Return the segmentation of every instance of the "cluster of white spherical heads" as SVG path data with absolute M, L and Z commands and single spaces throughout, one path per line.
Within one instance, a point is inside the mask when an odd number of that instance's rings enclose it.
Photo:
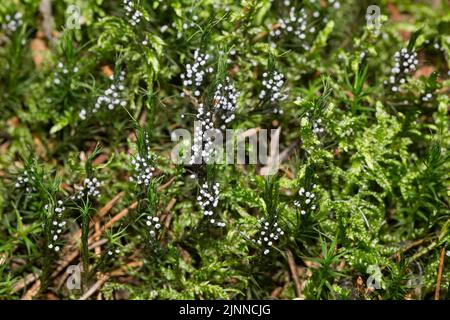
M 150 154 L 148 154 L 145 156 L 137 155 L 131 162 L 134 167 L 134 175 L 130 176 L 129 180 L 135 182 L 139 185 L 143 185 L 148 186 L 154 173 L 155 169 L 152 165 L 152 158 Z
M 317 27 L 319 18 L 324 23 L 328 23 L 328 17 L 325 15 L 323 16 L 320 11 L 316 10 L 309 13 L 303 8 L 298 8 L 288 0 L 283 1 L 283 3 L 286 7 L 289 7 L 289 14 L 285 17 L 279 18 L 277 23 L 269 25 L 269 35 L 277 39 L 282 36 L 284 37 L 293 36 L 293 39 L 298 41 L 302 48 L 307 51 L 311 49 L 311 46 L 315 38 L 319 31 Z M 338 10 L 341 6 L 340 2 L 336 0 L 328 0 L 329 5 L 326 7 Z M 308 0 L 312 5 L 317 4 L 319 0 Z M 275 47 L 275 42 L 270 44 Z
M 279 238 L 280 236 L 284 235 L 284 231 L 280 228 L 277 222 L 271 223 L 262 218 L 258 220 L 259 226 L 260 224 L 260 229 L 256 235 L 256 238 L 252 239 L 252 242 L 261 246 L 263 250 L 263 254 L 266 255 L 270 253 L 270 249 Z
M 161 225 L 159 217 L 148 215 L 145 222 L 152 240 L 153 239 L 156 237 L 156 236 L 161 227 Z
M 426 102 L 431 100 L 433 98 L 433 94 L 429 92 L 427 93 L 422 97 L 422 101 Z
M 99 190 L 101 183 L 96 177 L 92 177 L 94 178 L 86 178 L 83 183 L 83 187 L 78 187 L 79 191 L 74 195 L 70 198 L 73 200 L 77 200 L 81 199 L 86 196 L 89 197 L 100 197 L 101 194 Z
M 235 119 L 235 113 L 237 106 L 237 101 L 239 94 L 236 89 L 234 85 L 231 81 L 229 77 L 225 77 L 224 84 L 219 83 L 214 94 L 214 106 L 220 114 L 221 125 L 221 129 L 224 130 L 226 129 L 226 125 Z
M 325 128 L 324 128 L 322 119 L 321 118 L 313 117 L 310 112 L 306 112 L 305 115 L 308 119 L 312 127 L 312 132 L 318 137 L 325 132 Z
M 203 105 L 204 104 L 200 104 L 196 115 L 198 122 L 194 129 L 194 140 L 191 148 L 192 152 L 192 155 L 189 160 L 190 165 L 203 163 L 201 162 L 204 161 L 208 163 L 213 159 L 214 153 L 214 147 L 213 132 L 220 130 L 216 128 L 215 129 L 213 120 L 214 114 L 212 111 L 206 111 Z
M 64 228 L 67 222 L 62 220 L 62 215 L 65 210 L 64 204 L 62 200 L 58 200 L 55 206 L 53 218 L 51 222 L 51 226 L 50 233 L 51 237 L 50 242 L 48 245 L 49 249 L 55 252 L 59 252 L 61 248 L 59 243 L 59 239 Z M 47 210 L 49 209 L 49 205 L 46 205 L 45 208 Z
M 13 15 L 6 15 L 5 17 L 5 21 L 2 25 L 2 30 L 7 34 L 11 34 L 15 32 L 23 23 L 22 18 L 23 16 L 21 12 L 17 12 Z
M 15 187 L 18 188 L 25 188 L 25 191 L 29 193 L 30 192 L 35 191 L 35 189 L 33 185 L 35 180 L 35 177 L 31 171 L 31 174 L 28 170 L 24 170 L 22 174 L 18 176 L 15 183 Z
M 119 248 L 115 248 L 117 249 L 108 250 L 107 252 L 108 256 L 119 255 L 121 251 L 120 250 Z
M 275 107 L 277 103 L 287 99 L 288 95 L 283 92 L 283 87 L 285 83 L 285 78 L 283 74 L 275 70 L 269 72 L 263 72 L 263 79 L 262 84 L 264 88 L 260 91 L 259 98 L 261 100 L 269 100 Z M 274 107 L 273 113 L 282 113 L 281 109 Z
M 218 204 L 219 199 L 220 195 L 220 183 L 215 183 L 210 186 L 206 181 L 202 186 L 200 190 L 199 196 L 196 198 L 199 204 L 205 217 L 209 219 L 210 224 L 220 227 L 225 227 L 225 223 L 221 221 L 217 221 L 214 217 L 214 211 Z
M 80 69 L 76 66 L 70 69 L 63 64 L 62 62 L 58 62 L 57 66 L 57 70 L 54 72 L 54 76 L 53 83 L 58 86 L 59 85 L 63 82 L 60 80 L 63 78 L 67 78 L 72 75 L 77 73 L 79 70 Z
M 114 110 L 116 106 L 122 106 L 122 107 L 126 106 L 126 100 L 122 97 L 122 93 L 125 89 L 124 83 L 125 77 L 125 71 L 121 70 L 118 81 L 111 84 L 104 92 L 104 94 L 97 98 L 93 111 L 94 113 L 98 111 L 102 105 L 106 105 L 109 110 Z M 112 74 L 110 79 L 114 81 L 114 77 Z
M 201 93 L 201 87 L 205 78 L 206 74 L 210 74 L 215 70 L 207 64 L 209 59 L 210 59 L 210 55 L 206 53 L 201 53 L 198 48 L 194 53 L 194 62 L 186 64 L 186 72 L 180 76 L 183 81 L 183 86 L 190 89 L 195 97 L 200 97 Z M 184 93 L 181 94 L 184 95 Z
M 297 14 L 296 11 L 297 11 L 295 7 L 291 7 L 289 14 L 289 17 L 285 18 L 280 18 L 278 21 L 278 28 L 274 28 L 269 32 L 273 36 L 280 36 L 282 32 L 286 32 L 288 34 L 293 34 L 300 39 L 303 40 L 306 38 L 306 33 L 309 31 L 314 33 L 316 28 L 312 27 L 308 30 L 308 19 L 307 21 L 308 16 L 303 8 Z
M 315 200 L 316 200 L 316 194 L 312 191 L 316 188 L 316 184 L 313 184 L 311 190 L 305 190 L 305 188 L 301 187 L 298 193 L 299 197 L 299 199 L 294 201 L 294 205 L 299 209 L 301 214 L 304 215 L 309 211 L 311 210 L 315 210 L 317 207 Z
M 322 118 L 321 120 L 320 118 L 315 121 L 314 120 L 312 124 L 313 128 L 312 130 L 316 135 L 319 134 L 320 134 L 324 132 L 324 128 L 320 125 L 322 125 Z
M 123 0 L 123 3 L 126 14 L 129 19 L 129 23 L 133 26 L 135 26 L 140 23 L 142 15 L 142 12 L 135 8 L 135 3 L 131 0 Z
M 125 77 L 126 73 L 122 70 L 119 75 L 118 79 L 115 80 L 114 76 L 112 75 L 108 78 L 114 82 L 96 99 L 94 107 L 91 112 L 95 113 L 98 112 L 102 106 L 106 106 L 108 110 L 114 110 L 117 106 L 125 107 L 127 104 L 126 99 L 124 94 L 125 86 Z M 80 119 L 85 120 L 87 116 L 87 111 L 84 107 L 79 114 Z
M 388 82 L 391 87 L 392 92 L 400 92 L 400 86 L 406 83 L 408 75 L 415 71 L 417 67 L 419 62 L 417 58 L 417 54 L 414 50 L 409 51 L 407 48 L 402 48 L 401 50 L 396 52 L 394 56 L 395 60 L 395 63 L 390 72 L 389 82 Z M 387 84 L 387 81 L 384 83 Z

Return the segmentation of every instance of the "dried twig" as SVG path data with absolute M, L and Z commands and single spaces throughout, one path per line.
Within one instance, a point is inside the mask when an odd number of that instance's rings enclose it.
M 41 12 L 43 20 L 42 21 L 42 26 L 45 36 L 51 41 L 53 41 L 53 37 L 52 34 L 54 23 L 54 19 L 52 13 L 52 9 L 51 0 L 42 0 L 40 3 L 39 7 L 39 11 Z
M 101 254 L 101 246 L 96 246 L 95 249 L 95 254 L 98 258 Z M 98 220 L 95 224 L 95 228 L 94 229 L 96 233 L 100 231 L 100 223 Z M 96 237 L 98 238 L 95 238 L 96 243 L 98 243 L 100 239 L 100 237 Z M 104 240 L 106 240 L 105 238 Z
M 111 272 L 110 274 L 112 277 L 116 276 L 120 276 L 125 274 L 124 271 L 128 268 L 137 268 L 142 266 L 144 262 L 140 261 L 132 261 L 117 269 Z
M 89 244 L 88 250 L 90 250 L 95 249 L 95 253 L 96 252 L 98 251 L 96 249 L 101 248 L 102 245 L 108 242 L 108 240 L 106 239 L 103 239 L 99 240 L 90 245 Z
M 438 244 L 438 240 L 435 241 L 431 243 L 425 248 L 421 250 L 412 256 L 408 261 L 409 263 L 416 260 L 417 259 L 423 255 L 434 249 Z
M 283 287 L 277 287 L 271 292 L 270 297 L 277 298 L 280 296 L 284 289 Z
M 301 283 L 300 283 L 298 274 L 297 270 L 297 266 L 292 252 L 288 249 L 287 251 L 287 255 L 289 267 L 295 284 L 295 287 L 297 298 L 301 298 L 302 296 L 301 291 Z
M 435 295 L 435 300 L 439 300 L 440 296 L 440 291 L 442 275 L 443 268 L 445 257 L 445 246 L 443 246 L 441 251 L 440 260 L 437 277 L 437 281 Z
M 99 210 L 97 215 L 94 217 L 94 221 L 101 220 L 99 219 L 106 215 L 119 200 L 123 197 L 125 193 L 123 192 L 121 192 L 118 194 L 112 199 L 104 206 Z
M 138 204 L 137 200 L 136 202 L 132 203 L 128 208 L 126 208 L 116 215 L 102 227 L 99 231 L 94 233 L 89 239 L 88 243 L 92 243 L 93 242 L 95 238 L 99 237 L 104 231 L 110 228 L 117 222 L 127 215 L 129 211 L 136 208 Z
M 159 186 L 157 189 L 157 191 L 160 191 L 165 189 L 171 185 L 175 180 L 177 178 L 173 177 L 169 180 L 169 181 L 164 184 Z
M 420 239 L 411 243 L 405 247 L 401 249 L 396 253 L 401 254 L 403 254 L 409 250 L 415 247 L 420 245 L 426 241 L 427 240 L 429 239 L 425 238 L 422 238 L 424 239 Z M 393 257 L 395 255 L 394 253 Z
M 169 229 L 172 216 L 171 212 L 170 212 L 173 207 L 177 201 L 175 197 L 171 199 L 165 209 L 165 213 L 162 217 L 161 221 L 164 222 L 165 227 L 168 229 Z
M 85 300 L 87 299 L 95 293 L 110 277 L 110 275 L 109 274 L 105 274 L 100 277 L 100 278 L 88 291 L 79 298 L 79 300 Z
M 32 300 L 35 295 L 39 292 L 40 286 L 41 283 L 39 279 L 38 279 L 28 291 L 22 296 L 21 300 Z
M 35 281 L 38 277 L 36 274 L 32 273 L 28 274 L 28 275 L 21 279 L 13 285 L 12 289 L 12 293 L 16 293 Z

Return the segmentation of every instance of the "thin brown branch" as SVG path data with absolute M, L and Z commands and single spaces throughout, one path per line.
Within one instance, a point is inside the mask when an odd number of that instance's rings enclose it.
M 21 279 L 12 286 L 12 293 L 16 293 L 35 281 L 38 277 L 36 274 L 32 273 L 28 274 L 28 275 Z
M 88 251 L 89 250 L 95 249 L 96 255 L 97 253 L 97 249 L 101 248 L 102 245 L 108 242 L 108 240 L 106 239 L 102 239 L 100 240 L 99 240 L 95 242 L 88 247 Z
M 21 300 L 32 300 L 35 295 L 39 292 L 40 286 L 41 283 L 39 279 L 38 279 L 28 291 L 22 296 Z
M 287 253 L 288 262 L 292 277 L 294 281 L 297 298 L 301 298 L 302 294 L 301 293 L 302 289 L 297 270 L 297 266 L 292 252 L 291 252 L 288 248 Z
M 117 222 L 127 215 L 130 211 L 131 210 L 136 208 L 138 204 L 137 200 L 136 202 L 133 203 L 128 207 L 123 210 L 118 214 L 116 215 L 102 227 L 99 231 L 94 233 L 89 239 L 88 243 L 92 243 L 93 242 L 95 238 L 99 237 L 104 231 L 110 228 Z
M 54 24 L 54 17 L 53 19 L 51 0 L 42 0 L 39 6 L 39 10 L 42 16 L 42 26 L 44 33 L 48 40 L 53 41 L 53 35 L 52 35 Z
M 125 274 L 125 272 L 124 271 L 128 268 L 137 268 L 142 266 L 144 262 L 140 261 L 132 261 L 121 267 L 111 272 L 110 274 L 112 277 L 116 276 L 120 276 Z
M 165 189 L 171 185 L 175 180 L 177 178 L 173 177 L 169 180 L 169 181 L 162 185 L 157 188 L 157 191 L 160 191 Z
M 79 298 L 79 300 L 86 300 L 91 296 L 99 289 L 103 286 L 103 285 L 110 277 L 110 275 L 109 274 L 105 274 L 100 277 L 100 278 L 88 291 Z
M 95 255 L 98 257 L 100 257 L 101 253 L 101 246 L 96 246 L 94 252 L 95 250 Z M 94 229 L 96 233 L 100 231 L 100 221 L 97 221 L 95 224 L 95 225 Z M 98 238 L 95 238 L 96 243 L 98 243 L 100 239 L 100 237 L 96 237 Z M 105 238 L 104 240 L 106 240 Z M 92 245 L 91 246 L 92 248 Z
M 443 246 L 441 251 L 439 267 L 438 268 L 437 281 L 435 295 L 435 300 L 439 300 L 440 298 L 440 290 L 441 286 L 442 274 L 445 257 L 445 246 Z

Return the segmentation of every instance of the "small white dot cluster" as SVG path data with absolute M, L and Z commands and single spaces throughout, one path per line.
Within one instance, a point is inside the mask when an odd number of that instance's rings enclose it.
M 15 183 L 15 187 L 18 188 L 25 188 L 26 192 L 32 192 L 36 190 L 33 185 L 35 180 L 35 178 L 33 174 L 33 170 L 31 170 L 31 175 L 26 169 L 22 174 L 18 176 Z
M 119 255 L 120 253 L 121 252 L 119 248 L 115 248 L 117 249 L 112 249 L 107 251 L 108 256 L 112 257 L 113 256 Z
M 305 115 L 308 117 L 309 121 L 311 124 L 313 133 L 317 135 L 323 134 L 325 131 L 325 130 L 322 123 L 322 119 L 318 118 L 319 119 L 314 119 L 308 111 Z
M 349 136 L 353 135 L 354 131 L 353 128 L 349 127 L 351 128 L 349 128 L 342 133 L 343 136 L 346 137 L 344 136 Z
M 445 48 L 438 43 L 434 43 L 433 46 L 434 49 L 436 50 L 445 51 Z M 430 45 L 431 43 L 432 42 L 428 39 L 423 42 L 427 45 Z
M 83 187 L 73 196 L 72 195 L 72 199 L 77 200 L 81 199 L 85 196 L 90 197 L 100 197 L 100 193 L 99 189 L 101 185 L 101 182 L 95 177 L 91 179 L 89 178 L 85 178 Z
M 324 128 L 320 125 L 322 125 L 322 118 L 321 120 L 320 118 L 315 121 L 314 120 L 312 124 L 313 128 L 312 130 L 316 135 L 319 134 L 320 134 L 324 132 Z
M 298 194 L 299 196 L 299 200 L 295 200 L 294 203 L 295 206 L 300 209 L 300 214 L 304 215 L 310 210 L 316 210 L 317 207 L 316 202 L 316 194 L 312 191 L 316 188 L 316 184 L 313 184 L 312 188 L 310 191 L 306 190 L 302 187 L 299 191 Z
M 426 102 L 431 100 L 433 97 L 432 93 L 427 93 L 422 97 L 422 101 Z
M 223 124 L 220 129 L 225 130 L 227 124 L 235 119 L 235 113 L 237 106 L 237 101 L 239 94 L 236 90 L 235 86 L 231 81 L 229 77 L 226 77 L 224 84 L 218 84 L 218 85 L 214 94 L 214 102 L 215 106 L 220 114 L 220 118 Z
M 183 81 L 183 86 L 187 89 L 191 90 L 195 97 L 200 97 L 201 94 L 200 89 L 206 75 L 211 73 L 215 70 L 207 64 L 210 58 L 210 54 L 202 54 L 198 48 L 194 53 L 194 61 L 191 65 L 190 63 L 186 65 L 186 72 L 180 76 Z
M 197 119 L 201 125 L 195 126 L 194 133 L 194 139 L 192 147 L 191 147 L 193 154 L 189 162 L 190 165 L 201 163 L 202 159 L 207 162 L 211 160 L 214 154 L 214 150 L 213 131 L 217 131 L 220 129 L 214 128 L 213 117 L 213 113 L 210 111 L 206 111 L 202 103 L 201 105 L 200 103 L 197 114 Z
M 55 71 L 54 76 L 53 83 L 56 85 L 60 85 L 61 83 L 61 78 L 67 78 L 71 73 L 71 75 L 76 74 L 79 70 L 80 69 L 76 66 L 70 70 L 61 62 L 58 62 L 57 67 L 57 71 Z
M 134 4 L 133 0 L 124 0 L 123 2 L 127 17 L 129 18 L 129 21 L 132 26 L 135 26 L 140 23 L 142 15 L 142 12 L 138 11 L 140 10 L 135 9 L 135 2 Z
M 283 92 L 283 87 L 285 83 L 285 78 L 283 74 L 275 70 L 270 72 L 263 72 L 263 79 L 262 84 L 264 88 L 259 95 L 259 99 L 263 100 L 267 99 L 273 104 L 283 101 L 289 96 Z M 273 113 L 282 113 L 282 110 L 275 108 Z
M 309 34 L 315 34 L 317 30 L 314 26 L 309 26 L 312 24 L 308 22 L 308 15 L 303 7 L 296 15 L 296 8 L 292 6 L 289 13 L 289 17 L 285 18 L 280 18 L 277 24 L 271 26 L 270 35 L 274 37 L 280 37 L 283 33 L 287 35 L 293 34 L 297 38 L 302 41 L 301 46 L 306 50 L 310 50 L 310 46 L 306 41 Z M 319 12 L 316 12 L 312 15 L 316 18 L 320 15 Z
M 272 223 L 272 224 L 262 218 L 258 220 L 259 226 L 260 224 L 260 229 L 257 234 L 256 238 L 252 239 L 252 242 L 261 246 L 263 250 L 263 254 L 266 255 L 270 253 L 270 249 L 274 244 L 274 242 L 278 240 L 280 236 L 284 235 L 284 231 L 279 227 L 277 222 Z
M 339 9 L 341 6 L 340 2 L 335 0 L 329 0 L 328 2 L 333 5 L 334 10 L 335 9 Z M 312 0 L 311 2 L 313 2 Z
M 125 107 L 127 103 L 126 102 L 123 92 L 125 89 L 124 80 L 125 82 L 125 75 L 126 75 L 125 71 L 121 71 L 117 81 L 114 81 L 114 76 L 111 74 L 110 79 L 114 82 L 104 91 L 102 95 L 97 98 L 96 102 L 92 111 L 94 113 L 98 112 L 103 105 L 106 105 L 109 110 L 114 110 L 118 105 Z M 83 108 L 79 113 L 80 120 L 85 120 L 87 116 L 87 110 Z
M 126 106 L 126 102 L 121 93 L 125 90 L 124 82 L 125 78 L 125 71 L 121 71 L 118 81 L 110 85 L 109 88 L 104 91 L 104 94 L 97 98 L 93 111 L 94 113 L 98 111 L 103 104 L 106 104 L 109 110 L 114 110 L 115 107 L 119 105 L 124 107 Z M 114 80 L 113 76 L 111 76 L 111 80 Z
M 161 33 L 165 33 L 169 28 L 169 26 L 168 25 L 164 25 L 160 27 L 160 31 Z
M 229 12 L 231 10 L 230 6 L 225 3 L 224 3 L 221 1 L 216 1 L 218 2 L 213 2 L 213 7 L 216 11 L 220 10 L 224 10 L 225 12 Z
M 6 15 L 5 17 L 5 21 L 2 25 L 2 29 L 4 30 L 6 34 L 11 34 L 15 32 L 23 23 L 22 18 L 23 16 L 21 12 L 18 12 L 13 15 Z
M 195 22 L 187 23 L 186 21 L 182 26 L 183 30 L 187 31 L 190 27 L 191 28 L 195 27 Z M 198 20 L 198 16 L 197 15 L 193 15 L 192 18 L 192 20 L 196 21 Z
M 201 187 L 199 196 L 197 198 L 198 204 L 201 206 L 204 216 L 209 219 L 210 224 L 220 227 L 225 227 L 225 223 L 221 221 L 217 221 L 214 217 L 214 211 L 217 207 L 220 196 L 220 183 L 215 183 L 210 186 L 206 181 Z
M 79 114 L 79 118 L 82 120 L 85 120 L 87 117 L 87 110 L 83 108 L 84 109 L 80 110 Z
M 152 165 L 152 158 L 150 154 L 148 154 L 145 156 L 137 155 L 131 162 L 134 167 L 134 171 L 133 175 L 128 180 L 133 181 L 139 185 L 144 184 L 142 185 L 148 186 L 154 173 L 155 169 Z
M 182 27 L 182 31 L 177 32 L 177 38 L 180 39 L 185 35 L 188 34 L 189 29 L 194 29 L 199 19 L 198 15 L 194 13 L 194 8 L 192 7 L 187 10 L 186 16 L 186 20 L 183 24 Z M 176 28 L 176 24 L 174 21 L 172 24 L 172 28 Z
M 154 239 L 155 238 L 158 231 L 161 227 L 161 225 L 159 217 L 153 216 L 148 215 L 145 222 L 147 227 L 148 227 L 149 233 L 152 239 Z
M 394 54 L 395 62 L 394 66 L 390 72 L 391 74 L 389 78 L 389 83 L 391 87 L 392 92 L 400 92 L 400 85 L 406 83 L 407 79 L 406 79 L 408 75 L 415 71 L 418 65 L 417 53 L 414 51 L 409 51 L 405 48 L 404 48 Z M 387 84 L 387 82 L 384 83 Z
M 144 141 L 146 148 L 146 152 L 143 154 L 137 154 L 136 158 L 132 159 L 131 163 L 134 167 L 134 171 L 133 175 L 128 180 L 133 181 L 139 185 L 144 184 L 142 185 L 148 186 L 154 173 L 155 169 L 153 165 L 153 159 L 150 150 L 150 141 L 148 133 L 145 133 Z
M 49 245 L 48 244 L 48 248 L 56 252 L 60 252 L 60 246 L 58 242 L 59 239 L 64 227 L 65 227 L 66 223 L 66 221 L 62 221 L 62 215 L 65 210 L 64 204 L 62 200 L 58 200 L 56 205 L 54 211 L 57 214 L 51 222 L 51 227 L 50 231 L 51 235 L 51 241 Z M 44 209 L 48 210 L 49 206 L 47 204 Z
M 97 197 L 101 196 L 100 195 L 100 191 L 98 190 L 101 185 L 100 181 L 98 181 L 98 179 L 94 177 L 94 178 L 91 179 L 87 178 L 84 181 L 84 185 L 88 196 Z

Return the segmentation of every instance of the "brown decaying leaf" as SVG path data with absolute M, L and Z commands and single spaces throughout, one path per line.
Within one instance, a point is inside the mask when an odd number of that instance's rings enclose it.
M 43 39 L 37 37 L 32 40 L 31 41 L 30 45 L 32 56 L 32 58 L 37 68 L 41 67 L 43 63 L 45 55 L 49 50 L 46 43 Z
M 105 65 L 101 67 L 101 71 L 105 76 L 109 77 L 113 75 L 113 71 L 110 66 L 106 65 Z
M 418 68 L 414 74 L 414 78 L 418 78 L 422 76 L 428 77 L 436 70 L 435 67 L 431 66 L 423 66 L 419 68 Z

